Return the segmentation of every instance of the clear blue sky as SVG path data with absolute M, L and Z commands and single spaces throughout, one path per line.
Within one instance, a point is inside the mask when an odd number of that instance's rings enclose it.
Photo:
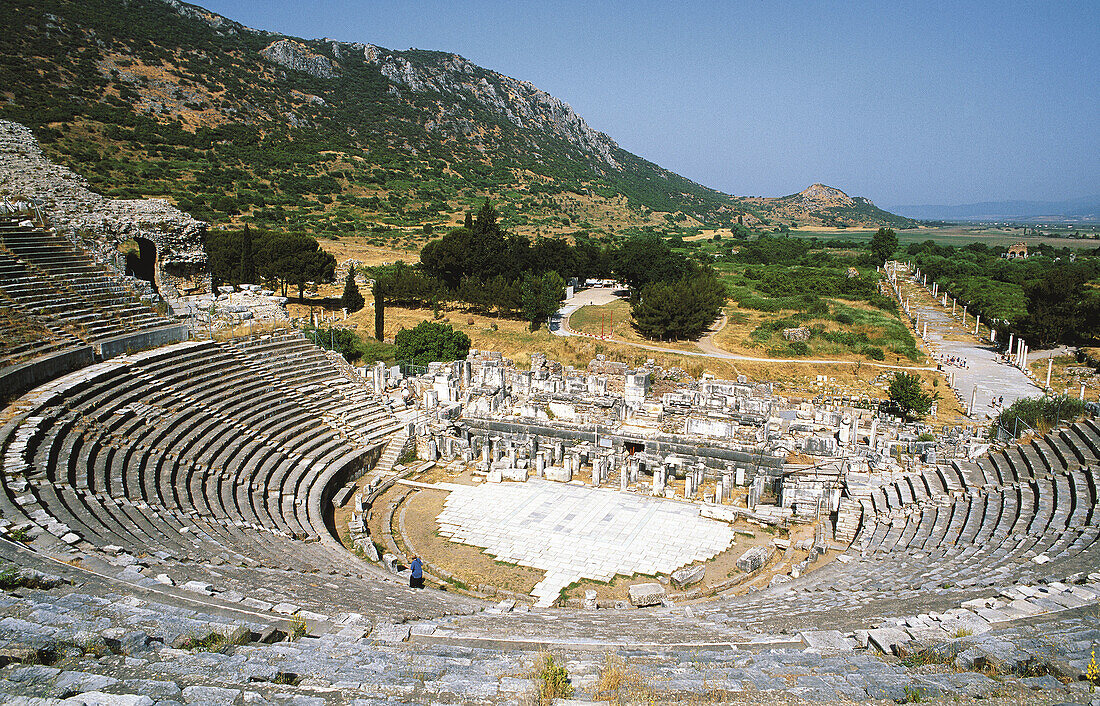
M 708 186 L 737 195 L 783 196 L 820 181 L 885 205 L 968 202 L 1011 199 L 1058 200 L 1100 193 L 1100 2 L 709 2 L 474 2 L 330 0 L 205 0 L 201 5 L 247 25 L 301 37 L 366 42 L 393 49 L 419 48 L 459 53 L 479 65 L 529 82 L 568 102 L 593 127 L 607 133 L 624 148 Z

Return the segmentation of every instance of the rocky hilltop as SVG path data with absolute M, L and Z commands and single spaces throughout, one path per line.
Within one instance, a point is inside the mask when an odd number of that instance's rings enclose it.
M 911 219 L 899 216 L 880 209 L 869 199 L 862 197 L 851 197 L 840 189 L 816 182 L 797 194 L 771 199 L 748 199 L 751 203 L 768 212 L 772 218 L 784 222 L 792 222 L 802 225 L 832 227 L 867 227 L 888 226 L 904 228 L 914 227 L 918 224 Z
M 146 2 L 54 0 L 47 7 L 33 0 L 11 0 L 8 17 L 12 32 L 0 34 L 0 73 L 7 81 L 0 115 L 31 127 L 49 157 L 87 176 L 91 185 L 110 197 L 163 196 L 196 218 L 215 223 L 249 221 L 262 226 L 300 229 L 337 236 L 347 232 L 391 234 L 452 226 L 487 196 L 496 200 L 505 226 L 527 235 L 618 234 L 644 228 L 668 231 L 701 226 L 816 224 L 863 225 L 904 221 L 856 198 L 849 204 L 797 206 L 786 199 L 745 199 L 718 192 L 662 168 L 620 148 L 610 136 L 593 129 L 568 104 L 524 81 L 480 67 L 453 53 L 419 50 L 395 51 L 368 43 L 292 37 L 251 28 L 180 0 L 150 0 Z
M 145 237 L 157 246 L 157 264 L 171 276 L 188 276 L 204 269 L 207 259 L 202 242 L 206 224 L 182 212 L 164 199 L 111 199 L 94 192 L 84 178 L 65 167 L 56 164 L 46 158 L 32 132 L 22 125 L 0 119 L 0 198 L 9 201 L 27 201 L 36 204 L 53 227 L 64 233 L 94 240 L 110 249 L 132 237 Z

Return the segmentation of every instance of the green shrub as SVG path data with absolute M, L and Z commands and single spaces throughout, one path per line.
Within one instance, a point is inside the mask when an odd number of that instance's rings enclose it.
M 882 361 L 885 359 L 885 354 L 882 348 L 875 346 L 865 346 L 862 350 L 862 354 L 875 360 Z
M 990 427 L 990 438 L 996 438 L 999 430 L 1011 436 L 1018 436 L 1030 428 L 1043 435 L 1063 421 L 1074 419 L 1084 413 L 1084 402 L 1080 399 L 1064 395 L 1019 399 L 999 414 Z

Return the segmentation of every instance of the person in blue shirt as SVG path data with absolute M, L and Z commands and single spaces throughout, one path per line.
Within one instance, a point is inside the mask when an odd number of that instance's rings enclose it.
M 422 567 L 422 563 L 419 557 L 415 556 L 411 563 L 410 588 L 424 588 L 424 583 Z

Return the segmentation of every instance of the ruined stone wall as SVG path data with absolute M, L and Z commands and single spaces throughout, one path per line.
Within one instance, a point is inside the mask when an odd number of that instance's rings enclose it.
M 32 132 L 21 124 L 0 120 L 0 198 L 8 201 L 27 200 L 37 204 L 51 226 L 63 234 L 83 239 L 91 251 L 107 263 L 117 266 L 118 245 L 131 238 L 140 237 L 147 239 L 157 247 L 156 282 L 161 291 L 202 289 L 210 291 L 203 240 L 206 224 L 187 215 L 164 199 L 142 199 L 122 200 L 110 199 L 92 191 L 86 179 L 66 168 L 52 162 L 45 156 Z

